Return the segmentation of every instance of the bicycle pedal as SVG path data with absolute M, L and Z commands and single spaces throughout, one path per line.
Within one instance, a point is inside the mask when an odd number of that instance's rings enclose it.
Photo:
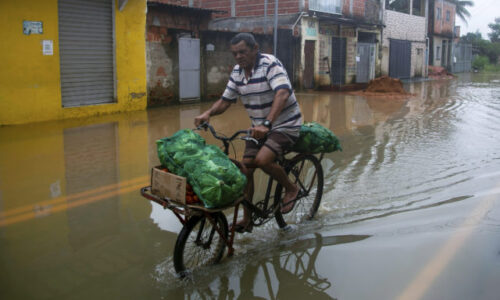
M 282 232 L 286 233 L 290 233 L 291 232 L 296 231 L 297 227 L 298 226 L 294 225 L 287 224 L 285 227 L 281 228 Z

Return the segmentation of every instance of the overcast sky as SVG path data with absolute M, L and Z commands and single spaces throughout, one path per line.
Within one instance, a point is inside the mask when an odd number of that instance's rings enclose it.
M 461 36 L 469 32 L 475 32 L 478 30 L 480 31 L 484 39 L 489 39 L 488 35 L 491 31 L 488 26 L 489 23 L 494 23 L 494 19 L 497 17 L 500 17 L 500 0 L 471 0 L 476 4 L 472 7 L 467 7 L 472 16 L 468 20 L 468 25 L 465 24 L 461 19 L 457 17 L 456 21 L 456 25 L 461 26 Z

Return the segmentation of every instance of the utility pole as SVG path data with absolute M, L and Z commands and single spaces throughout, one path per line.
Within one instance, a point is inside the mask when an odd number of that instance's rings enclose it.
M 265 0 L 264 3 L 264 36 L 267 32 L 267 17 L 268 13 L 267 12 L 268 4 L 268 0 Z
M 277 33 L 278 25 L 278 0 L 275 0 L 274 17 L 274 46 L 273 53 L 275 57 L 277 54 L 277 39 L 278 31 Z

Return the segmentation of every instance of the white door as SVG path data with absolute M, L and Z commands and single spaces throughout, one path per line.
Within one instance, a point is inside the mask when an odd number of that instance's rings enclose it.
M 180 101 L 187 101 L 198 100 L 200 97 L 200 40 L 191 38 L 179 38 L 179 95 Z

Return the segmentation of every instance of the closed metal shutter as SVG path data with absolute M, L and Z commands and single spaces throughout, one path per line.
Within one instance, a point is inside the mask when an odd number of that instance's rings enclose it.
M 331 72 L 330 72 L 332 84 L 337 85 L 341 85 L 345 84 L 346 65 L 346 38 L 332 37 L 332 53 Z
M 389 66 L 389 76 L 395 78 L 410 78 L 411 72 L 411 41 L 391 39 L 390 41 Z
M 114 54 L 114 33 L 113 0 L 58 0 L 59 31 L 62 107 L 70 107 L 115 102 Z

